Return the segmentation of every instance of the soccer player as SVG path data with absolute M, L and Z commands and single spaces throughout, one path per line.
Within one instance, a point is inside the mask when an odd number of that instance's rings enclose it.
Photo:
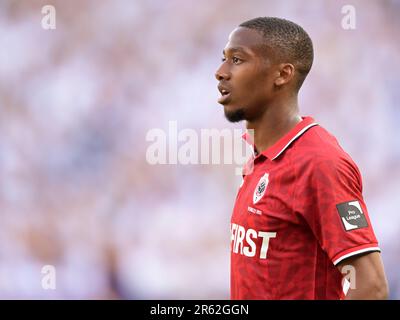
M 333 135 L 316 123 L 312 117 L 299 115 L 297 94 L 311 68 L 313 60 L 313 46 L 310 37 L 299 25 L 284 19 L 267 17 L 253 19 L 243 23 L 232 32 L 224 49 L 222 63 L 215 74 L 221 94 L 218 102 L 224 106 L 224 114 L 230 122 L 245 120 L 247 129 L 254 129 L 254 135 L 246 136 L 254 151 L 254 155 L 244 168 L 243 182 L 238 192 L 231 220 L 231 299 L 387 299 L 388 287 L 379 248 L 362 194 L 362 183 L 360 171 L 351 158 L 341 147 Z

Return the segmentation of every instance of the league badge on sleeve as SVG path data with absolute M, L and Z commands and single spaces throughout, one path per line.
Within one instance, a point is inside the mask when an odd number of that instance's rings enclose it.
M 265 173 L 260 179 L 255 189 L 253 196 L 253 204 L 255 204 L 262 198 L 265 193 L 269 180 L 269 174 L 267 173 Z
M 359 201 L 353 200 L 355 201 L 346 202 L 338 204 L 336 206 L 345 230 L 348 231 L 368 227 L 368 223 L 360 205 Z

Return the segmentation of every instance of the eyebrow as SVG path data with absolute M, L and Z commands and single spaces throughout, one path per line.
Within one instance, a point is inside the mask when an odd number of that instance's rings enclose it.
M 230 47 L 232 48 L 228 48 L 225 52 L 225 48 L 222 52 L 224 56 L 226 53 L 226 51 L 228 51 L 232 53 L 236 52 L 245 53 L 243 54 L 248 54 L 245 49 L 244 49 L 241 47 Z

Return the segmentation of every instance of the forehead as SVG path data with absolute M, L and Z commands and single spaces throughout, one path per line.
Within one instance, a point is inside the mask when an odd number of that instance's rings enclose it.
M 237 27 L 239 28 L 234 29 L 229 36 L 228 42 L 223 50 L 226 52 L 233 49 L 239 49 L 251 55 L 259 55 L 260 48 L 263 43 L 265 43 L 265 39 L 263 37 L 258 31 L 252 29 L 241 27 Z

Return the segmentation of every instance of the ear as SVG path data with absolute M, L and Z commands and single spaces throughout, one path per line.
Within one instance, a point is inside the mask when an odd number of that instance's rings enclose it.
M 293 64 L 287 63 L 283 63 L 279 65 L 279 66 L 276 79 L 275 78 L 274 84 L 277 86 L 281 86 L 285 84 L 290 82 L 293 79 L 295 71 L 295 66 L 294 68 Z

